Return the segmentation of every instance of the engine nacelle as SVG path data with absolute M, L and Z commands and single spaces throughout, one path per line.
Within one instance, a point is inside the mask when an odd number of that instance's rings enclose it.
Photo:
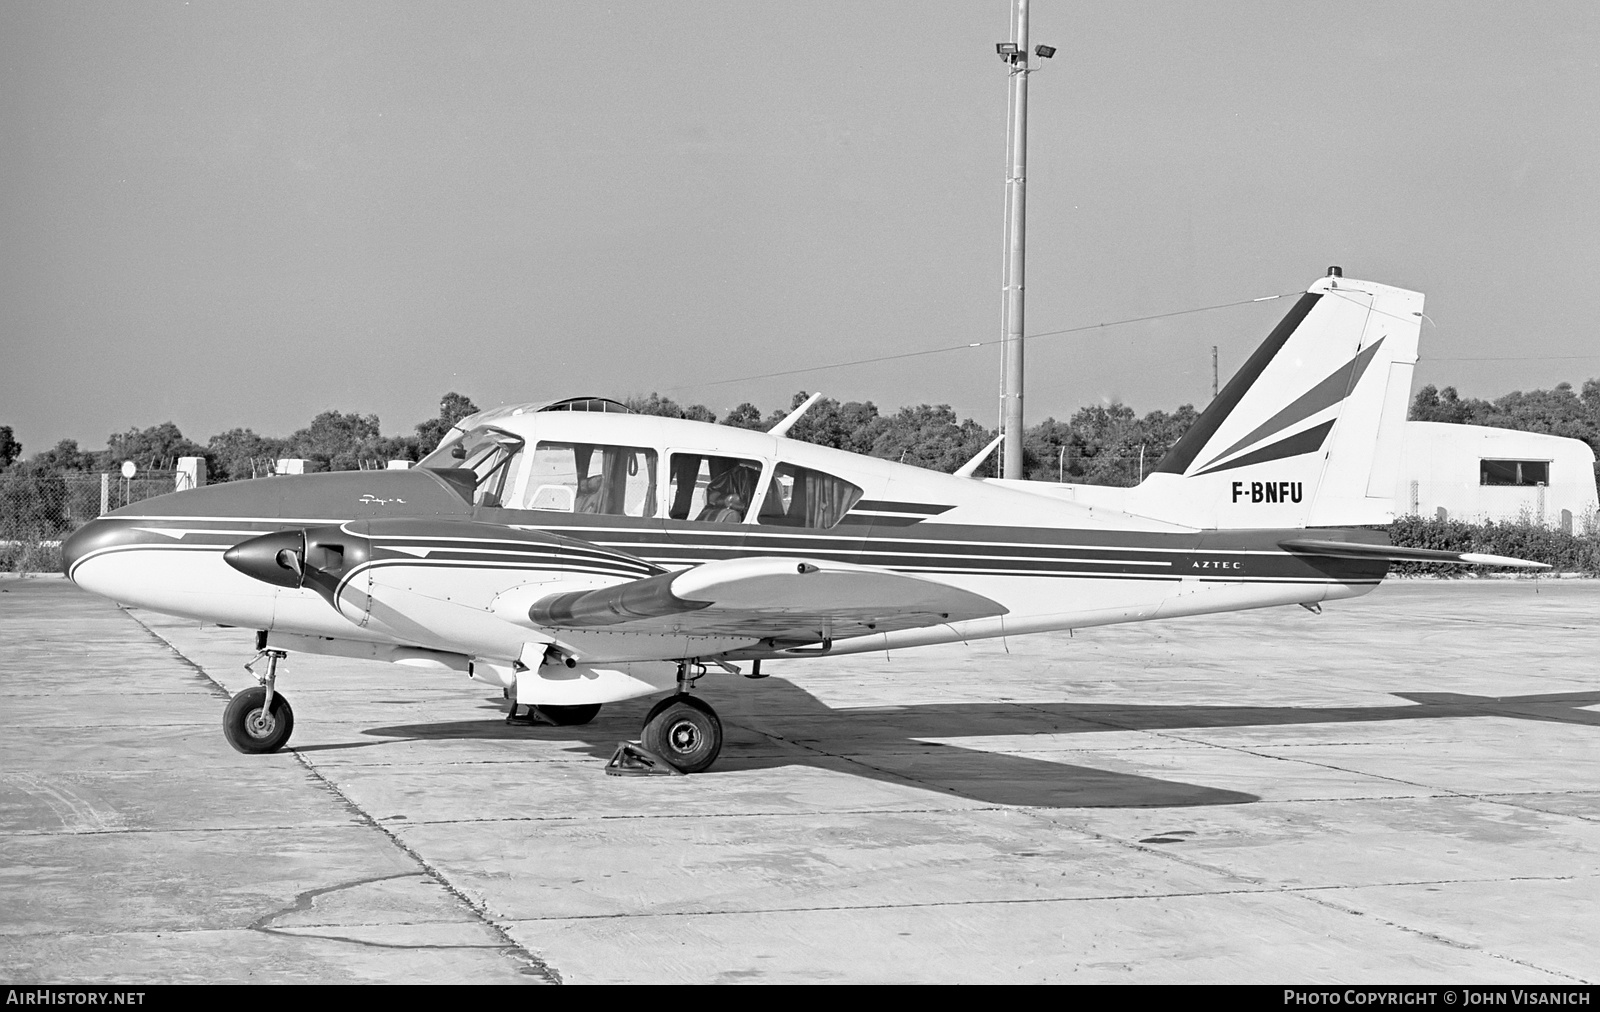
M 670 662 L 650 661 L 594 666 L 580 663 L 570 666 L 560 663 L 547 663 L 532 667 L 475 659 L 470 670 L 471 678 L 502 688 L 514 688 L 517 703 L 529 705 L 580 705 L 612 702 L 664 692 L 676 688 L 676 665 Z

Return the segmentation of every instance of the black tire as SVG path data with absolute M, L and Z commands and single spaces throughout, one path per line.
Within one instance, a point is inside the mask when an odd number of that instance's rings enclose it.
M 263 708 L 266 692 L 264 687 L 254 686 L 235 695 L 224 712 L 223 729 L 229 744 L 237 751 L 248 754 L 262 754 L 276 752 L 286 744 L 292 732 L 294 720 L 292 709 L 283 694 L 274 693 L 270 714 L 263 719 Z
M 532 708 L 555 726 L 579 726 L 588 724 L 597 716 L 601 709 L 601 704 L 587 704 L 562 706 L 540 705 Z
M 719 754 L 723 735 L 720 721 L 710 706 L 697 698 L 684 694 L 677 694 L 660 701 L 647 716 L 641 735 L 641 746 L 659 756 L 684 773 L 697 773 L 709 768 Z

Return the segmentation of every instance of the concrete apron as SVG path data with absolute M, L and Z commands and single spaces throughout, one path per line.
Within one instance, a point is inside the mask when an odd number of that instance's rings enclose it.
M 250 634 L 118 609 L 57 580 L 0 582 L 0 877 L 0 978 L 15 981 L 1055 981 L 1556 982 L 1600 980 L 1599 720 L 1600 582 L 1577 581 L 1402 582 L 1313 616 L 1298 607 L 881 655 L 774 664 L 762 682 L 711 674 L 699 690 L 721 713 L 729 739 L 713 772 L 691 778 L 606 778 L 601 765 L 619 739 L 635 737 L 650 699 L 611 705 L 587 728 L 507 727 L 498 696 L 462 679 L 370 663 L 293 656 L 278 682 L 297 714 L 291 751 L 257 758 L 234 754 L 220 736 L 225 695 L 249 685 Z

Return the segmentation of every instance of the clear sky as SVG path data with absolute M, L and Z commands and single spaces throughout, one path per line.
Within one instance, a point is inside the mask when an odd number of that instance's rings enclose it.
M 97 449 L 109 432 L 171 420 L 196 440 L 237 425 L 282 436 L 327 408 L 380 414 L 385 432 L 407 432 L 454 389 L 485 406 L 548 396 L 661 392 L 723 412 L 744 398 L 770 410 L 801 388 L 893 407 L 940 401 L 993 425 L 1000 359 L 995 347 L 807 375 L 711 384 L 774 371 L 997 338 L 999 334 L 1006 72 L 992 45 L 1007 37 L 1010 2 L 279 2 L 9 0 L 0 10 L 0 410 L 30 454 L 69 436 Z M 1035 333 L 1300 290 L 1329 266 L 1428 294 L 1418 379 L 1481 397 L 1600 375 L 1594 294 L 1600 274 L 1600 4 L 1580 2 L 1033 2 L 1033 40 L 1060 47 L 1031 84 L 1027 331 Z M 1142 411 L 1208 399 L 1213 343 L 1225 381 L 1289 305 L 1282 300 L 1039 341 L 1029 347 L 1028 422 L 1114 398 Z

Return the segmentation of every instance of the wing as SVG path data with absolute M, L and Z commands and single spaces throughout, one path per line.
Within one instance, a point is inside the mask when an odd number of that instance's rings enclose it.
M 1279 543 L 1282 548 L 1295 552 L 1340 558 L 1427 562 L 1546 569 L 1551 567 L 1547 564 L 1509 557 L 1476 553 L 1467 553 L 1352 542 L 1305 539 L 1291 539 Z
M 595 629 L 702 636 L 737 636 L 769 641 L 775 646 L 803 644 L 962 621 L 1005 614 L 1008 609 L 988 598 L 930 579 L 841 562 L 759 557 L 711 562 L 681 572 L 658 575 L 600 589 L 555 594 L 533 602 L 527 613 L 532 625 L 549 630 Z

